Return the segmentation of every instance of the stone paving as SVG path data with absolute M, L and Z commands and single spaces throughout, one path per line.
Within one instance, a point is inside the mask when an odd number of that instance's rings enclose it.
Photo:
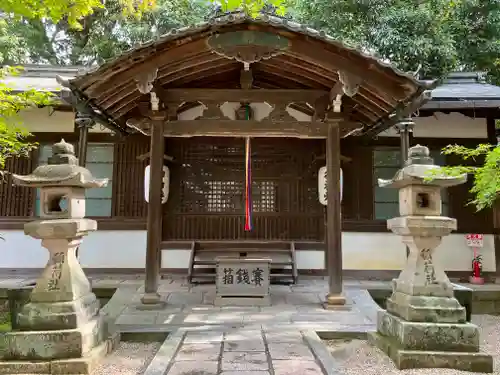
M 167 375 L 183 375 L 204 369 L 203 375 L 268 375 L 272 373 L 276 375 L 323 375 L 322 370 L 300 332 L 296 330 L 281 332 L 275 331 L 237 329 L 220 332 L 187 332 L 182 344 L 171 362 Z
M 215 296 L 215 287 L 211 285 L 190 286 L 184 278 L 172 276 L 161 280 L 159 291 L 167 303 L 162 310 L 141 310 L 140 298 L 144 287 L 142 277 L 122 276 L 92 279 L 93 286 L 99 288 L 113 287 L 117 289 L 112 298 L 101 311 L 112 318 L 121 332 L 170 332 L 168 337 L 143 375 L 332 375 L 337 374 L 335 362 L 319 336 L 338 335 L 359 335 L 376 330 L 376 315 L 379 308 L 367 292 L 366 288 L 388 284 L 380 282 L 344 281 L 344 287 L 347 303 L 345 307 L 332 311 L 323 309 L 322 303 L 328 290 L 326 278 L 313 278 L 301 277 L 297 285 L 287 286 L 271 285 L 271 307 L 215 307 L 213 303 Z M 14 280 L 0 280 L 0 288 L 12 285 Z M 16 282 L 22 282 L 21 276 Z
M 103 309 L 110 316 L 116 319 L 117 326 L 123 331 L 138 330 L 161 330 L 171 332 L 178 329 L 205 330 L 248 327 L 255 329 L 267 329 L 281 327 L 310 330 L 367 332 L 375 329 L 377 306 L 365 290 L 355 283 L 345 285 L 347 304 L 345 308 L 333 311 L 323 310 L 322 303 L 328 289 L 325 279 L 306 279 L 293 286 L 285 286 L 275 285 L 271 286 L 271 307 L 216 307 L 212 304 L 216 294 L 213 285 L 190 286 L 184 279 L 173 278 L 161 281 L 160 293 L 167 303 L 163 310 L 142 310 L 140 302 L 142 282 L 135 280 L 119 281 L 117 291 L 109 303 Z M 93 286 L 109 286 L 112 280 L 93 280 Z
M 360 333 L 374 331 L 378 307 L 358 282 L 345 282 L 346 306 L 334 311 L 323 309 L 322 302 L 328 290 L 326 279 L 320 278 L 305 278 L 293 286 L 271 285 L 271 307 L 214 307 L 213 302 L 215 293 L 213 285 L 190 286 L 183 278 L 170 278 L 162 281 L 159 291 L 168 304 L 161 310 L 142 310 L 140 302 L 143 282 L 134 280 L 119 281 L 116 293 L 104 309 L 109 316 L 116 318 L 116 324 L 122 332 L 166 331 L 172 332 L 144 375 L 311 375 L 334 374 L 330 354 L 315 332 Z M 97 287 L 109 285 L 114 281 L 94 279 L 92 284 Z

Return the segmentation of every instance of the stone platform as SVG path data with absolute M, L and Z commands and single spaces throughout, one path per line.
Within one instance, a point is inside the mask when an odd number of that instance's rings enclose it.
M 57 375 L 80 374 L 90 374 L 97 366 L 102 359 L 116 348 L 120 341 L 120 336 L 119 332 L 115 332 L 107 339 L 97 346 L 93 348 L 82 357 L 77 358 L 50 360 L 34 360 L 12 361 L 0 361 L 0 374 L 10 375 L 17 374 L 46 374 Z
M 409 350 L 391 337 L 383 336 L 377 332 L 370 332 L 368 335 L 368 340 L 371 344 L 380 349 L 390 357 L 397 368 L 401 370 L 419 368 L 447 368 L 465 371 L 483 373 L 493 373 L 493 360 L 491 356 L 483 353 L 476 352 L 472 352 L 425 350 Z
M 109 290 L 116 290 L 111 299 L 103 308 L 103 312 L 116 321 L 118 330 L 125 333 L 171 333 L 144 375 L 164 374 L 168 365 L 170 370 L 167 375 L 188 374 L 197 358 L 203 358 L 208 367 L 237 366 L 242 369 L 252 367 L 254 361 L 260 362 L 260 366 L 268 366 L 265 370 L 254 370 L 260 375 L 276 374 L 282 371 L 283 359 L 276 358 L 286 354 L 292 358 L 293 367 L 308 375 L 326 375 L 337 374 L 336 365 L 328 350 L 319 337 L 328 339 L 349 337 L 362 338 L 376 330 L 378 312 L 382 310 L 373 301 L 366 289 L 385 290 L 390 288 L 390 282 L 345 280 L 344 286 L 347 302 L 346 308 L 335 311 L 323 310 L 322 303 L 328 289 L 326 277 L 301 277 L 297 285 L 287 286 L 271 285 L 271 307 L 218 307 L 213 305 L 215 290 L 213 285 L 189 285 L 184 277 L 171 275 L 160 281 L 160 292 L 167 303 L 164 309 L 156 310 L 138 310 L 143 284 L 143 276 L 119 275 L 107 277 L 92 277 L 93 289 L 96 293 L 109 298 Z M 14 280 L 0 279 L 0 298 L 6 287 L 12 287 Z M 183 342 L 179 338 L 196 341 L 196 337 L 206 343 L 212 341 L 213 345 Z M 280 345 L 276 345 L 276 336 L 287 335 Z M 228 371 L 217 374 L 241 375 L 227 367 Z M 476 291 L 487 286 L 472 286 Z M 193 357 L 187 354 L 192 349 L 196 353 Z M 261 358 L 265 354 L 267 360 L 264 365 Z M 27 280 L 20 277 L 16 284 Z M 241 339 L 234 339 L 234 335 L 240 335 Z M 296 344 L 288 343 L 294 339 Z M 311 352 L 315 359 L 311 361 Z

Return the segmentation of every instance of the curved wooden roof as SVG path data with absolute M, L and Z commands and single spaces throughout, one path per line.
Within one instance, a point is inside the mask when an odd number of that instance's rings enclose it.
M 245 30 L 258 31 L 277 35 L 288 42 L 288 47 L 278 55 L 252 63 L 253 89 L 309 89 L 330 91 L 339 80 L 339 70 L 361 81 L 360 89 L 353 97 L 343 97 L 351 120 L 361 122 L 369 128 L 386 118 L 398 108 L 409 103 L 422 93 L 429 86 L 416 80 L 413 76 L 400 71 L 381 61 L 358 50 L 348 47 L 319 31 L 273 16 L 263 16 L 257 19 L 251 19 L 241 14 L 231 14 L 197 26 L 174 30 L 159 39 L 137 47 L 93 71 L 69 81 L 69 87 L 77 97 L 99 112 L 118 128 L 126 131 L 126 119 L 138 116 L 138 106 L 141 101 L 147 101 L 148 97 L 138 91 L 135 79 L 158 68 L 156 81 L 165 89 L 176 88 L 240 88 L 241 63 L 214 52 L 207 41 L 211 36 Z

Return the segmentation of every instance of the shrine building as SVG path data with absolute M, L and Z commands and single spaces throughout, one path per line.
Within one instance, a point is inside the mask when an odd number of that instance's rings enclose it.
M 40 147 L 27 158 L 11 158 L 6 169 L 24 175 L 46 161 L 52 144 L 63 139 L 74 144 L 80 161 L 98 178 L 110 178 L 109 187 L 87 191 L 86 215 L 98 221 L 98 231 L 89 235 L 79 250 L 80 263 L 90 273 L 142 273 L 146 269 L 146 289 L 154 291 L 158 273 L 188 273 L 192 282 L 212 281 L 215 256 L 261 254 L 273 258 L 272 277 L 278 282 L 293 282 L 302 274 L 329 275 L 331 294 L 341 293 L 341 277 L 392 279 L 404 265 L 407 253 L 399 237 L 386 230 L 386 219 L 398 216 L 398 192 L 377 187 L 377 178 L 391 178 L 402 165 L 407 148 L 418 143 L 429 147 L 437 164 L 451 165 L 463 163 L 455 157 L 439 154 L 444 146 L 456 143 L 473 147 L 480 143 L 496 143 L 495 120 L 500 118 L 500 88 L 486 83 L 480 73 L 453 73 L 443 81 L 421 80 L 307 27 L 272 16 L 263 16 L 255 20 L 234 13 L 201 25 L 175 30 L 156 40 L 137 47 L 91 71 L 79 67 L 27 66 L 21 76 L 7 78 L 7 83 L 19 92 L 32 88 L 51 91 L 59 97 L 57 106 L 27 110 L 20 115 Z M 453 279 L 470 275 L 472 253 L 463 236 L 470 233 L 484 234 L 483 270 L 488 279 L 497 276 L 500 246 L 495 243 L 495 208 L 477 212 L 469 204 L 471 182 L 443 191 L 443 214 L 458 219 L 458 230 L 444 239 L 436 256 Z M 41 251 L 39 242 L 23 234 L 23 224 L 36 218 L 40 208 L 37 194 L 32 189 L 0 184 L 0 233 L 6 240 L 0 242 L 0 270 L 10 272 L 40 269 L 46 264 L 47 251 Z

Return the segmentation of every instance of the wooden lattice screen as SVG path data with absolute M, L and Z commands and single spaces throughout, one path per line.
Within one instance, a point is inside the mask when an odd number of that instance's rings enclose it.
M 114 188 L 113 217 L 144 218 L 147 216 L 147 205 L 144 200 L 144 170 L 150 159 L 140 160 L 136 157 L 146 154 L 149 150 L 149 138 L 144 136 L 130 136 L 123 141 L 115 144 L 114 159 L 115 159 Z
M 13 185 L 11 176 L 7 175 L 6 174 L 4 182 L 0 183 L 0 216 L 17 217 L 28 217 L 33 215 L 33 209 L 35 189 L 26 187 L 22 187 Z M 29 157 L 13 157 L 8 159 L 5 166 L 5 170 L 12 173 L 25 175 L 31 173 L 33 168 L 33 162 L 34 156 Z
M 319 204 L 317 186 L 317 171 L 324 163 L 324 141 L 291 139 L 259 138 L 252 140 L 253 208 L 253 221 L 254 229 L 250 232 L 244 232 L 244 140 L 236 138 L 192 138 L 188 139 L 168 139 L 167 144 L 167 153 L 175 158 L 171 166 L 171 178 L 169 199 L 164 210 L 163 229 L 163 240 L 240 240 L 249 239 L 272 240 L 322 240 L 324 231 L 324 218 L 323 207 Z

